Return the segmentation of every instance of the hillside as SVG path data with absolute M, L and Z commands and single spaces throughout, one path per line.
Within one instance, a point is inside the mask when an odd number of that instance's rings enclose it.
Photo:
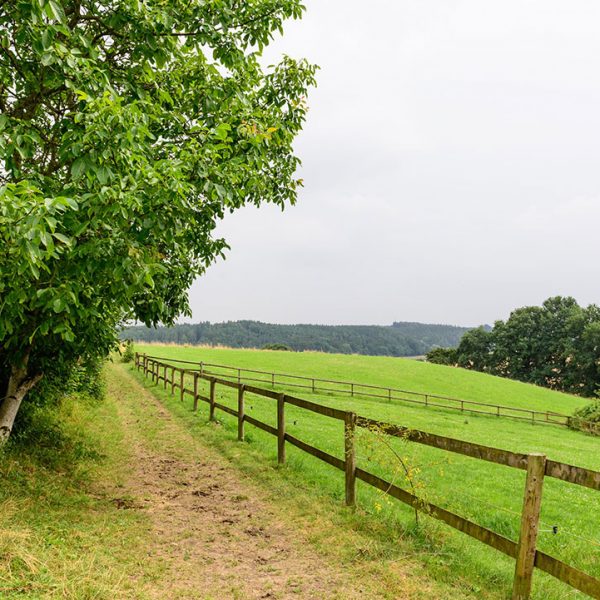
M 136 350 L 152 355 L 212 363 L 319 378 L 358 382 L 386 387 L 402 388 L 406 390 L 542 411 L 547 410 L 570 414 L 589 402 L 584 398 L 555 391 L 545 388 L 479 372 L 395 357 L 328 354 L 308 352 L 259 351 L 253 350 L 221 348 L 201 348 L 136 344 Z M 421 415 L 423 410 L 406 406 L 405 419 L 409 414 Z M 418 425 L 426 425 L 429 418 L 426 411 L 424 423 Z
M 424 354 L 436 346 L 452 347 L 458 344 L 462 336 L 469 328 L 446 325 L 400 322 L 396 322 L 391 326 L 353 326 L 339 325 L 333 326 L 308 324 L 286 325 L 272 324 L 255 321 L 231 321 L 213 324 L 206 322 L 195 324 L 180 324 L 173 327 L 148 328 L 143 326 L 128 327 L 122 333 L 122 337 L 139 341 L 164 342 L 182 344 L 224 346 L 236 348 L 262 348 L 268 345 L 279 344 L 298 351 L 311 350 L 331 353 L 394 356 L 415 356 Z

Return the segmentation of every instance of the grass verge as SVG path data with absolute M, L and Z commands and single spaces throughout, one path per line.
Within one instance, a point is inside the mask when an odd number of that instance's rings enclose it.
M 120 509 L 114 498 L 114 490 L 119 488 L 125 478 L 128 455 L 123 432 L 113 403 L 79 398 L 66 398 L 52 418 L 60 427 L 50 427 L 54 435 L 40 438 L 36 444 L 25 447 L 10 442 L 0 455 L 0 598 L 50 599 L 54 598 L 91 599 L 137 598 L 135 581 L 128 576 L 132 572 L 145 572 L 142 558 L 136 550 L 148 534 L 143 516 L 130 511 Z

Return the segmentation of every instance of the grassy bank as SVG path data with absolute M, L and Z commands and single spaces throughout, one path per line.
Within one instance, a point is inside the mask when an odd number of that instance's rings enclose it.
M 10 444 L 0 455 L 0 598 L 107 598 L 135 597 L 135 582 L 128 577 L 131 571 L 143 573 L 142 556 L 138 550 L 147 533 L 144 519 L 138 514 L 120 509 L 116 497 L 127 471 L 128 454 L 121 425 L 112 402 L 66 399 L 51 420 L 46 416 L 42 435 L 29 445 Z M 62 430 L 49 426 L 63 423 Z
M 559 406 L 576 406 L 584 400 L 563 394 L 481 374 L 401 360 L 305 353 L 289 353 L 188 348 L 138 346 L 138 350 L 154 354 L 339 379 L 351 379 L 385 385 L 395 385 L 442 393 L 500 403 L 518 402 L 527 407 L 527 398 L 550 410 L 559 410 Z M 412 481 L 422 496 L 513 539 L 517 540 L 524 474 L 507 468 L 400 441 L 391 449 L 383 447 L 377 437 L 363 432 L 359 441 L 359 466 L 406 485 L 394 451 L 415 472 Z M 473 416 L 365 399 L 307 394 L 300 395 L 369 416 L 433 432 L 520 452 L 542 451 L 554 459 L 600 470 L 599 439 L 554 426 L 541 426 L 484 416 Z M 496 552 L 454 531 L 423 518 L 419 531 L 415 532 L 414 517 L 410 510 L 362 486 L 358 490 L 362 509 L 376 515 L 396 531 L 413 534 L 418 543 L 435 546 L 440 554 L 435 558 L 428 554 L 427 563 L 446 567 L 455 576 L 473 581 L 482 589 L 497 586 L 500 598 L 509 589 L 514 563 Z M 600 525 L 597 519 L 599 504 L 598 493 L 550 479 L 545 487 L 539 548 L 598 577 L 600 573 Z M 340 423 L 290 407 L 287 420 L 289 433 L 338 456 L 342 455 L 343 440 Z M 290 468 L 300 473 L 303 480 L 341 502 L 343 488 L 342 476 L 328 466 L 291 448 Z M 540 573 L 536 573 L 535 597 L 559 599 L 576 596 L 573 590 Z M 272 401 L 248 396 L 247 413 L 275 426 L 275 411 Z M 269 460 L 274 459 L 275 439 L 248 425 L 248 442 Z M 189 399 L 183 406 L 159 389 L 166 402 L 198 427 L 206 417 L 204 404 L 198 417 L 189 415 Z M 232 436 L 235 428 L 234 418 L 220 414 L 224 432 Z M 219 401 L 235 407 L 235 394 L 220 388 Z

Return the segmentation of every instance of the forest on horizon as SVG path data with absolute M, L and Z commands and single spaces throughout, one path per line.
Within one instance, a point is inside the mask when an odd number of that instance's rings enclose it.
M 470 328 L 439 324 L 428 324 L 409 322 L 395 322 L 389 326 L 365 325 L 321 325 L 307 324 L 285 325 L 264 323 L 257 321 L 242 320 L 211 324 L 207 322 L 192 324 L 181 324 L 170 327 L 149 328 L 144 326 L 134 326 L 124 329 L 121 334 L 122 338 L 145 342 L 160 342 L 199 345 L 220 345 L 238 348 L 260 348 L 280 346 L 296 351 L 311 350 L 332 353 L 395 356 L 420 356 L 437 347 L 455 347 Z

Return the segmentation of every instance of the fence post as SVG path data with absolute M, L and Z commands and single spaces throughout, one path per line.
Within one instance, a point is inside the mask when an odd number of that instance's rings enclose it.
M 274 389 L 275 383 L 275 373 L 272 373 L 271 376 L 271 384 Z
M 278 464 L 281 465 L 285 463 L 285 415 L 284 411 L 285 403 L 285 396 L 283 393 L 279 395 L 277 403 L 277 425 L 278 447 L 277 445 L 278 453 Z
M 216 384 L 215 379 L 213 376 L 210 381 L 210 407 L 209 420 L 214 422 L 215 418 L 215 390 Z
M 537 539 L 544 478 L 546 463 L 546 455 L 537 453 L 527 455 L 527 473 L 524 496 L 521 525 L 512 595 L 512 600 L 527 600 L 530 596 L 536 551 L 536 543 Z
M 173 366 L 171 369 L 171 395 L 174 395 L 175 381 L 175 369 Z
M 354 395 L 354 383 L 351 383 L 351 397 L 355 396 Z
M 315 380 L 313 377 L 312 382 L 312 392 L 315 393 Z
M 198 373 L 194 372 L 193 376 L 194 384 L 193 398 L 194 398 L 193 410 L 197 412 L 198 402 Z
M 184 369 L 181 369 L 180 374 L 180 401 L 183 401 L 184 397 L 184 377 L 185 373 Z
M 158 370 L 159 368 L 158 363 L 157 361 L 153 361 L 153 383 L 154 381 L 155 385 L 158 385 Z
M 241 384 L 238 390 L 238 441 L 244 441 L 244 391 L 245 385 Z
M 356 485 L 355 474 L 356 466 L 355 443 L 355 434 L 356 414 L 352 412 L 346 412 L 344 423 L 345 451 L 345 484 L 346 506 L 355 506 L 356 496 Z
M 167 387 L 167 366 L 165 365 L 163 370 L 163 374 L 164 388 L 166 391 Z

